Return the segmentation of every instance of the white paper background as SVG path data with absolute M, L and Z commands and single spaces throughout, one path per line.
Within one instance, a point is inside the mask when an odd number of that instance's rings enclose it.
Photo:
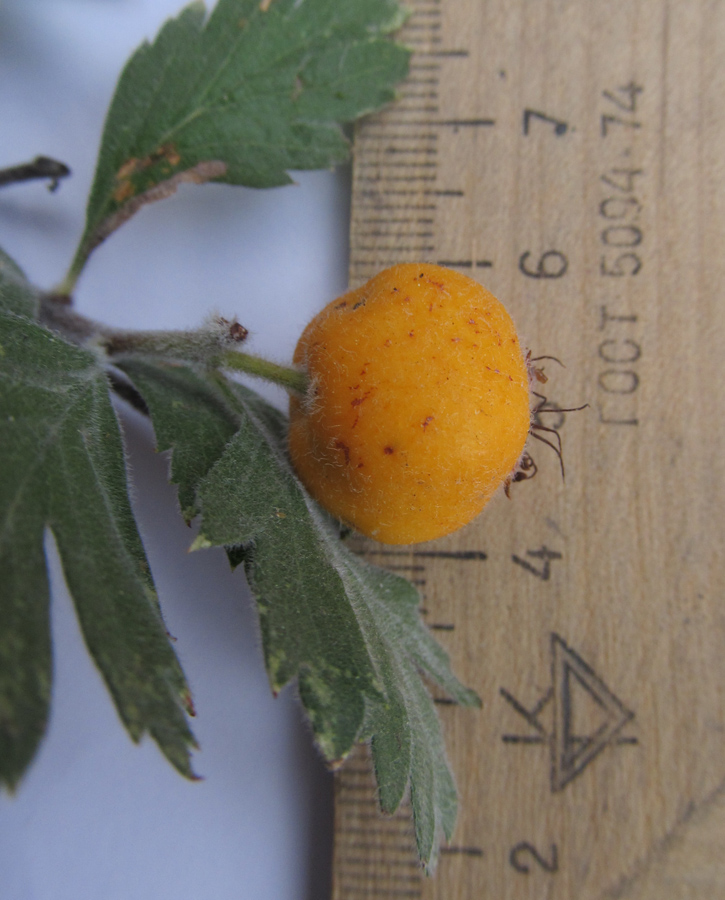
M 154 454 L 151 430 L 140 415 L 123 413 L 134 483 L 135 503 L 166 619 L 193 690 L 198 714 L 193 726 L 202 748 L 194 763 L 204 781 L 189 784 L 168 765 L 150 739 L 135 747 L 121 725 L 102 682 L 84 648 L 51 541 L 52 623 L 55 650 L 52 718 L 46 740 L 16 797 L 0 796 L 0 898 L 28 900 L 324 900 L 329 890 L 331 782 L 315 751 L 292 689 L 273 700 L 264 673 L 255 617 L 241 573 L 230 573 L 222 551 L 186 553 L 193 534 L 178 517 L 174 490 L 166 484 L 167 460 Z M 265 191 L 218 186 L 183 187 L 175 197 L 145 209 L 93 254 L 75 297 L 81 312 L 114 325 L 154 328 L 194 327 L 212 309 L 238 317 L 252 332 L 251 350 L 288 361 L 298 335 L 310 316 L 346 287 L 349 173 L 300 173 L 295 186 Z M 180 0 L 0 0 L 0 167 L 50 154 L 71 166 L 74 174 L 52 195 L 40 181 L 0 190 L 0 244 L 42 288 L 52 287 L 64 273 L 79 236 L 104 116 L 120 69 L 131 51 L 180 8 Z M 282 393 L 266 392 L 268 397 L 284 405 Z

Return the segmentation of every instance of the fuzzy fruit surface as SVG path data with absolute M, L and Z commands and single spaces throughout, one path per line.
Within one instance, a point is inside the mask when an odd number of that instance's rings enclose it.
M 331 513 L 360 532 L 384 543 L 405 544 L 438 538 L 461 527 L 477 516 L 496 490 L 513 471 L 522 454 L 530 426 L 529 380 L 525 355 L 511 319 L 501 303 L 476 281 L 456 272 L 430 264 L 402 264 L 383 271 L 361 287 L 330 303 L 308 324 L 297 345 L 293 361 L 307 372 L 311 383 L 306 398 L 291 398 L 289 444 L 293 466 L 312 496 Z

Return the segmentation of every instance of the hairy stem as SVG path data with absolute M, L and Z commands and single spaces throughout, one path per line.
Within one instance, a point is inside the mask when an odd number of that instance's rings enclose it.
M 202 364 L 209 367 L 216 367 L 221 353 L 231 342 L 224 330 L 215 328 L 202 329 L 190 331 L 152 331 L 105 329 L 98 336 L 95 342 L 111 360 L 135 356 L 154 357 L 167 360 L 187 361 Z
M 242 372 L 278 384 L 287 391 L 302 394 L 306 392 L 308 381 L 306 374 L 298 369 L 277 364 L 269 360 L 240 351 L 237 347 L 247 337 L 247 330 L 237 322 L 217 317 L 199 329 L 186 331 L 138 330 L 115 329 L 90 320 L 72 309 L 66 295 L 47 295 L 41 299 L 40 321 L 74 343 L 92 349 L 100 350 L 109 361 L 131 356 L 153 357 L 158 359 L 197 364 L 211 370 L 220 369 Z

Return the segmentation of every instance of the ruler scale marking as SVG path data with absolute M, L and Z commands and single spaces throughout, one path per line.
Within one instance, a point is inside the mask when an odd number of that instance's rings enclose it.
M 725 759 L 718 736 L 725 728 L 725 623 L 716 606 L 725 586 L 715 523 L 723 521 L 723 404 L 716 387 L 723 383 L 725 189 L 718 165 L 725 142 L 725 7 L 700 0 L 680 5 L 662 0 L 562 0 L 534 5 L 518 0 L 414 0 L 401 38 L 415 49 L 403 100 L 360 126 L 356 137 L 351 237 L 351 283 L 358 284 L 389 264 L 416 259 L 442 263 L 481 279 L 507 302 L 535 353 L 559 356 L 568 368 L 546 362 L 550 402 L 569 407 L 588 400 L 590 411 L 561 417 L 568 482 L 558 482 L 557 460 L 536 452 L 539 474 L 532 484 L 516 485 L 512 502 L 498 497 L 477 523 L 433 546 L 403 550 L 364 545 L 370 561 L 408 572 L 425 584 L 427 620 L 445 642 L 457 674 L 483 696 L 484 711 L 464 710 L 436 696 L 462 801 L 455 843 L 443 851 L 437 875 L 400 895 L 397 877 L 415 872 L 411 825 L 375 813 L 375 789 L 338 773 L 334 898 L 415 896 L 423 900 L 605 900 L 706 900 L 725 895 L 721 848 L 725 843 Z M 363 776 L 370 762 L 363 751 L 355 773 Z

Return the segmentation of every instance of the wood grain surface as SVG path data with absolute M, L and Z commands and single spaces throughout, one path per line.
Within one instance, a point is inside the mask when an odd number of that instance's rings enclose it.
M 584 412 L 542 414 L 541 420 L 561 434 L 567 477 L 563 482 L 555 453 L 533 438 L 528 443 L 539 474 L 496 498 L 473 525 L 439 542 L 394 551 L 367 543 L 369 559 L 407 572 L 421 587 L 427 622 L 451 655 L 455 670 L 484 699 L 482 712 L 438 704 L 462 801 L 458 829 L 432 880 L 422 876 L 415 860 L 406 809 L 390 819 L 379 817 L 364 749 L 337 777 L 334 900 L 405 897 L 426 900 L 595 900 L 714 900 L 725 897 L 725 600 L 723 585 L 725 318 L 725 3 L 710 0 L 407 0 L 412 12 L 401 37 L 415 49 L 410 76 L 396 104 L 360 127 L 355 142 L 350 279 L 356 284 L 394 262 L 422 260 L 449 264 L 485 283 L 509 308 L 532 355 L 555 355 L 566 367 L 545 361 L 548 403 L 562 408 L 590 404 Z

